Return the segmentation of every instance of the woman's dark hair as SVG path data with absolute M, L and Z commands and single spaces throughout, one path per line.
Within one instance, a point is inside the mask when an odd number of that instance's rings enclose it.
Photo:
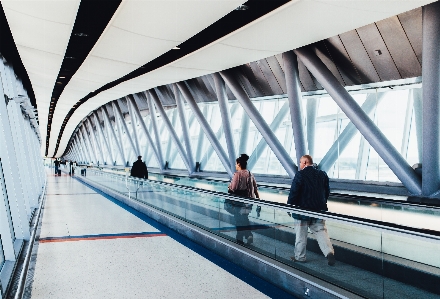
M 236 159 L 236 163 L 240 165 L 241 169 L 246 169 L 247 167 L 247 162 L 249 158 L 250 157 L 246 154 L 241 154 L 239 158 Z

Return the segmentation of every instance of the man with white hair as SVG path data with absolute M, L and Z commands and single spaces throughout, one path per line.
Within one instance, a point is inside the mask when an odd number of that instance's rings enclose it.
M 300 169 L 295 176 L 292 182 L 291 189 L 288 198 L 287 204 L 291 204 L 306 209 L 316 211 L 327 211 L 327 200 L 330 193 L 328 176 L 325 172 L 318 169 L 313 166 L 313 158 L 309 155 L 303 155 L 300 160 Z M 318 243 L 321 250 L 328 261 L 328 265 L 333 266 L 335 263 L 334 250 L 328 235 L 324 220 L 301 215 L 293 215 L 296 237 L 294 255 L 290 258 L 296 262 L 306 262 L 306 250 L 308 229 L 315 234 Z

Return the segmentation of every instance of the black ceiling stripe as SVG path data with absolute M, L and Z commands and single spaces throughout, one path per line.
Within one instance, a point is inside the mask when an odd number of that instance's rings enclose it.
M 55 150 L 53 155 L 55 156 L 58 150 L 60 141 L 68 121 L 78 107 L 89 99 L 95 96 L 101 92 L 111 88 L 121 83 L 152 71 L 166 65 L 191 53 L 219 39 L 240 28 L 265 15 L 285 4 L 291 0 L 250 0 L 243 4 L 249 8 L 246 10 L 234 10 L 178 46 L 181 50 L 171 50 L 158 57 L 132 72 L 116 80 L 105 85 L 81 99 L 76 103 L 66 116 L 61 127 L 57 141 Z
M 81 0 L 81 1 L 66 51 L 56 82 L 54 82 L 54 86 L 50 103 L 48 117 L 45 155 L 48 156 L 49 143 L 53 116 L 57 102 L 65 87 L 83 63 L 101 35 L 122 1 L 120 0 Z
M 37 108 L 36 100 L 32 86 L 26 70 L 22 62 L 11 32 L 2 6 L 1 5 L 0 14 L 0 53 L 4 58 L 13 68 L 16 75 L 21 81 L 33 106 Z

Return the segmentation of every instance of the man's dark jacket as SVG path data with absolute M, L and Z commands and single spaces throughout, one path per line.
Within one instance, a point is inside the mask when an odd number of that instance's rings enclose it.
M 131 176 L 140 178 L 144 178 L 148 179 L 148 171 L 146 166 L 145 163 L 140 160 L 137 160 L 137 161 L 133 163 L 133 165 L 131 169 Z
M 290 204 L 298 206 L 302 208 L 318 211 L 327 211 L 327 200 L 329 196 L 329 180 L 327 174 L 323 171 L 316 169 L 312 166 L 306 166 L 302 171 L 297 172 L 292 182 L 287 204 Z

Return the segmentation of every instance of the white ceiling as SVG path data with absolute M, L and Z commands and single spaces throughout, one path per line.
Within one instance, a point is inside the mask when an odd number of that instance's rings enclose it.
M 49 156 L 54 153 L 61 125 L 67 113 L 74 104 L 80 99 L 104 85 L 121 77 L 131 72 L 175 47 L 227 14 L 245 1 L 241 0 L 217 1 L 208 0 L 202 1 L 147 1 L 130 0 L 122 2 L 110 22 L 84 62 L 65 88 L 58 101 L 53 120 L 53 124 L 60 124 L 52 126 L 51 137 L 49 144 Z M 58 153 L 62 154 L 66 146 L 60 146 Z
M 80 0 L 36 1 L 26 1 L 2 0 L 1 3 L 21 59 L 30 79 L 37 103 L 42 144 L 42 154 L 44 154 L 48 114 L 52 93 L 65 53 L 75 20 L 79 5 Z
M 207 46 L 161 68 L 120 84 L 95 96 L 79 107 L 71 117 L 64 131 L 57 154 L 58 157 L 63 153 L 72 133 L 80 121 L 91 111 L 108 102 L 132 93 L 139 92 L 150 88 L 212 73 L 268 57 L 346 32 L 427 4 L 433 0 L 398 1 L 399 5 L 393 0 L 372 1 L 368 0 L 348 1 L 323 0 L 319 1 L 298 0 L 292 1 L 242 28 Z M 134 1 L 123 1 L 102 35 L 83 64 L 66 87 L 58 102 L 53 119 L 49 151 L 49 155 L 53 154 L 61 125 L 68 111 L 78 100 L 107 83 L 119 78 L 161 55 L 205 28 L 246 1 Z M 38 39 L 25 35 L 27 24 L 20 21 L 25 19 L 25 15 L 16 15 L 14 10 L 9 8 L 11 1 L 2 1 L 6 15 L 16 42 L 31 43 L 42 47 L 40 59 L 48 59 L 47 71 L 56 70 L 55 77 L 46 75 L 41 70 L 37 76 L 29 76 L 36 94 L 39 112 L 41 135 L 45 138 L 47 121 L 48 105 L 60 63 L 51 63 L 50 56 L 45 54 L 43 46 L 50 48 L 50 53 L 61 50 L 61 45 L 47 45 Z M 37 52 L 28 53 L 20 47 L 19 51 L 27 71 L 40 69 L 40 65 L 33 60 L 38 59 Z M 48 29 L 47 36 L 61 34 L 61 29 Z M 47 15 L 56 14 L 60 12 L 50 8 Z M 18 1 L 24 3 L 46 2 L 45 1 Z M 63 3 L 68 2 L 71 6 L 78 1 L 59 1 Z M 42 84 L 53 79 L 52 84 Z M 71 27 L 65 40 L 70 36 Z

